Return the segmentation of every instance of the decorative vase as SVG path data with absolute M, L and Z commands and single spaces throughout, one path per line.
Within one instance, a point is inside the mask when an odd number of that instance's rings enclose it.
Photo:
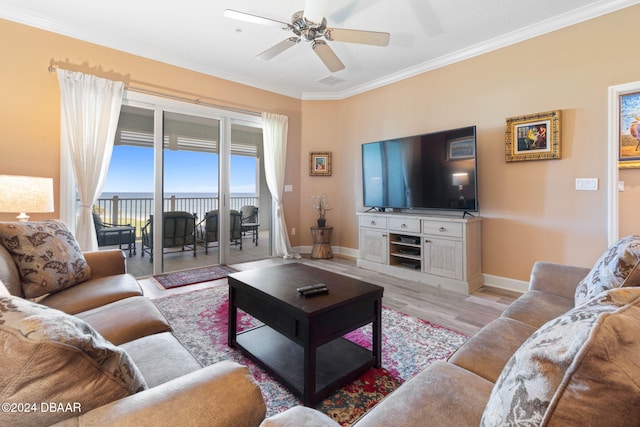
M 326 223 L 326 218 L 319 218 L 318 217 L 317 222 L 318 227 L 325 227 Z

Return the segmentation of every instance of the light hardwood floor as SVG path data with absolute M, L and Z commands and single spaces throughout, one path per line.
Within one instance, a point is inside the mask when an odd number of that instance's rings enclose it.
M 457 331 L 470 336 L 494 319 L 515 299 L 521 294 L 518 293 L 484 286 L 469 296 L 465 296 L 416 282 L 358 268 L 352 258 L 335 257 L 330 260 L 314 260 L 304 257 L 299 260 L 285 260 L 278 257 L 231 265 L 236 269 L 245 270 L 292 262 L 301 262 L 313 266 L 360 279 L 384 287 L 383 305 L 399 311 Z M 219 281 L 202 283 L 169 290 L 161 289 L 149 279 L 141 279 L 140 282 L 146 295 L 153 299 L 175 294 L 182 293 L 226 283 L 226 279 Z

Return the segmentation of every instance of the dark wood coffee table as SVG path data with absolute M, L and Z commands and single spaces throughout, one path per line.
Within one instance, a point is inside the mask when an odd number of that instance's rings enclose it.
M 352 381 L 371 367 L 381 367 L 381 310 L 383 287 L 298 263 L 293 263 L 229 274 L 229 315 L 228 346 L 239 348 L 242 352 L 262 366 L 284 384 L 308 406 L 313 405 L 336 389 Z M 345 334 L 372 322 L 372 350 L 366 349 L 344 338 Z M 237 334 L 237 312 L 238 308 L 266 324 Z M 297 293 L 296 288 L 321 282 L 328 286 L 329 293 L 305 298 Z

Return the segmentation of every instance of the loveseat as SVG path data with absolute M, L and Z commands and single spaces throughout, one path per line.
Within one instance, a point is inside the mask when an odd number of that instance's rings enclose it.
M 592 269 L 537 262 L 531 272 L 529 290 L 512 303 L 501 315 L 472 337 L 446 361 L 437 362 L 402 385 L 354 423 L 356 427 L 383 426 L 584 426 L 640 426 L 640 292 L 640 236 L 629 236 L 619 240 L 606 251 Z M 339 426 L 332 419 L 314 409 L 298 406 L 264 420 L 261 426 Z
M 127 273 L 124 253 L 119 250 L 81 253 L 75 241 L 62 222 L 54 220 L 30 223 L 0 223 L 0 341 L 2 348 L 0 363 L 3 373 L 0 377 L 0 426 L 32 426 L 56 424 L 62 426 L 95 425 L 139 426 L 180 425 L 233 426 L 256 426 L 264 419 L 266 408 L 260 390 L 246 367 L 227 360 L 204 368 L 173 335 L 167 322 L 151 301 L 143 296 L 138 282 Z

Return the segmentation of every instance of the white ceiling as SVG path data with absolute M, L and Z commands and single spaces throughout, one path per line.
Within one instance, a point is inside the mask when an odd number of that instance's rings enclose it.
M 0 0 L 0 17 L 148 58 L 301 99 L 340 99 L 414 75 L 639 3 L 638 0 L 332 0 L 325 15 L 329 27 L 389 32 L 391 36 L 388 48 L 328 41 L 347 69 L 331 74 L 307 43 L 302 42 L 269 61 L 255 58 L 256 54 L 293 35 L 278 28 L 233 20 L 223 16 L 224 9 L 229 8 L 289 23 L 292 13 L 305 9 L 305 0 L 80 0 Z M 331 84 L 319 82 L 328 77 Z M 113 70 L 124 73 L 128 70 Z

